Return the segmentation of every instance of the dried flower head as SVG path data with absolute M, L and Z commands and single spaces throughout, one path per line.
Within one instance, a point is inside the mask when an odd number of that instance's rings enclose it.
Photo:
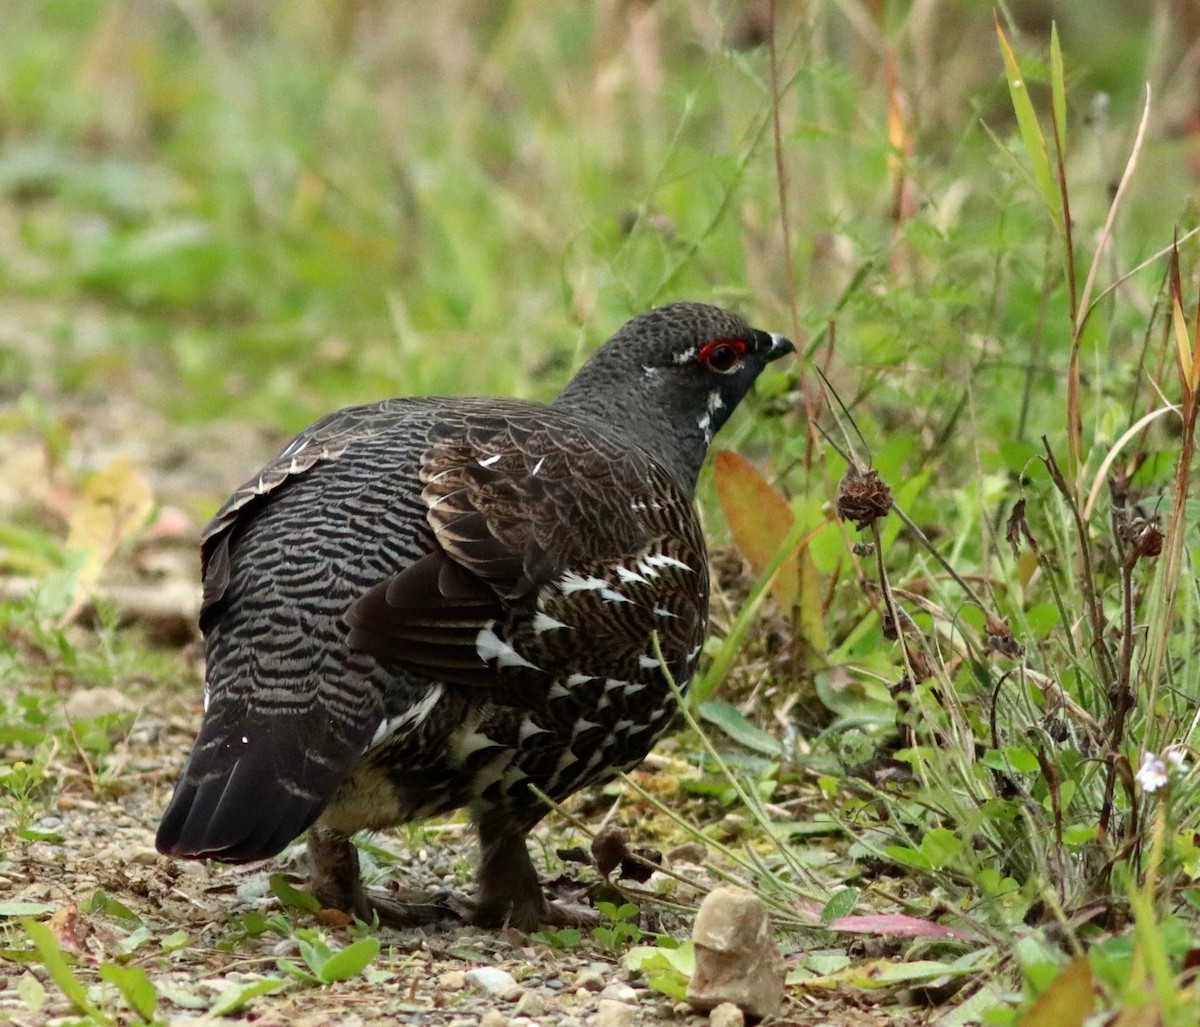
M 875 520 L 886 516 L 892 504 L 892 496 L 887 486 L 874 470 L 861 471 L 850 465 L 838 485 L 837 496 L 837 511 L 840 517 L 850 521 L 861 530 L 873 524 Z

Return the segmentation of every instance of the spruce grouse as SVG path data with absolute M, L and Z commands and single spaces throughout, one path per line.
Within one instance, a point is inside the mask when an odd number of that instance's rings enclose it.
M 228 500 L 203 533 L 203 630 L 206 660 L 205 714 L 198 738 L 158 830 L 157 847 L 164 854 L 239 863 L 271 857 L 307 828 L 313 891 L 322 904 L 399 926 L 429 919 L 429 906 L 407 905 L 364 890 L 351 835 L 467 808 L 482 847 L 476 898 L 458 910 L 474 923 L 526 928 L 577 921 L 579 915 L 546 899 L 526 848 L 525 836 L 547 811 L 529 785 L 557 800 L 639 763 L 670 724 L 675 706 L 656 655 L 654 633 L 674 680 L 685 688 L 693 674 L 707 625 L 708 585 L 705 544 L 691 504 L 706 447 L 766 364 L 794 349 L 787 338 L 753 329 L 742 318 L 712 305 L 677 303 L 649 311 L 623 325 L 549 405 L 490 398 L 404 398 L 338 411 L 311 425 Z

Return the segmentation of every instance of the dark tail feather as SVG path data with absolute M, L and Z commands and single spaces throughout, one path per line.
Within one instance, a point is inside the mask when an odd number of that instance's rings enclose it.
M 255 760 L 238 760 L 228 773 L 199 780 L 189 772 L 185 772 L 160 823 L 156 838 L 156 847 L 162 854 L 190 858 L 211 858 L 230 863 L 249 862 L 274 856 L 313 822 L 324 807 L 326 801 L 292 793 L 282 787 L 277 778 Z

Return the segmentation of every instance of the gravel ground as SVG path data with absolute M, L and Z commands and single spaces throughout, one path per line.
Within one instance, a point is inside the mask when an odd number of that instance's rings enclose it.
M 185 695 L 150 693 L 136 703 L 112 689 L 72 696 L 74 707 L 139 706 L 136 722 L 117 739 L 113 752 L 88 770 L 76 754 L 61 753 L 54 762 L 60 785 L 51 809 L 34 819 L 28 828 L 54 837 L 21 845 L 0 856 L 0 897 L 57 909 L 49 923 L 64 950 L 75 950 L 77 977 L 91 984 L 101 961 L 122 961 L 139 936 L 144 938 L 128 958 L 146 972 L 158 991 L 158 1016 L 173 1025 L 198 1021 L 222 992 L 274 974 L 280 957 L 300 962 L 296 940 L 269 931 L 247 938 L 241 926 L 247 914 L 277 915 L 282 909 L 267 884 L 270 873 L 282 872 L 303 885 L 303 845 L 293 846 L 277 860 L 241 868 L 165 859 L 153 849 L 153 831 L 199 714 Z M 257 997 L 240 1011 L 203 1022 L 307 1025 L 404 1023 L 494 1027 L 536 1024 L 618 1026 L 689 1018 L 688 1008 L 649 988 L 643 979 L 622 969 L 619 956 L 589 937 L 567 950 L 541 944 L 516 931 L 489 932 L 462 926 L 439 926 L 423 930 L 379 932 L 382 949 L 362 975 L 316 988 L 296 982 L 281 993 Z M 376 839 L 399 858 L 387 874 L 401 877 L 405 886 L 458 884 L 474 855 L 472 838 L 460 824 L 411 833 L 412 851 L 396 836 Z M 69 1005 L 40 964 L 0 963 L 0 1020 L 31 1027 L 71 1013 Z M 294 927 L 320 928 L 334 947 L 352 940 L 345 929 L 293 910 L 286 915 Z M 541 832 L 547 844 L 576 843 L 583 838 L 554 816 Z M 45 985 L 44 1005 L 33 1012 L 17 990 L 28 973 Z M 688 917 L 654 909 L 655 927 L 686 938 Z M 136 915 L 136 922 L 95 907 L 97 892 Z M 593 870 L 568 863 L 563 875 L 585 882 L 596 878 Z M 187 943 L 164 954 L 161 939 L 186 931 Z M 121 1001 L 109 992 L 104 1010 L 122 1010 Z M 5 945 L 20 948 L 18 932 Z M 695 903 L 699 892 L 676 897 Z M 646 783 L 658 775 L 642 772 Z

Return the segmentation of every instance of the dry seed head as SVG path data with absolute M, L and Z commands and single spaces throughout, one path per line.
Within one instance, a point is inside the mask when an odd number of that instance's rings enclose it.
M 852 464 L 846 471 L 838 485 L 837 498 L 837 509 L 839 516 L 854 523 L 860 530 L 868 527 L 880 518 L 886 516 L 892 504 L 892 496 L 887 486 L 874 470 L 859 471 Z

